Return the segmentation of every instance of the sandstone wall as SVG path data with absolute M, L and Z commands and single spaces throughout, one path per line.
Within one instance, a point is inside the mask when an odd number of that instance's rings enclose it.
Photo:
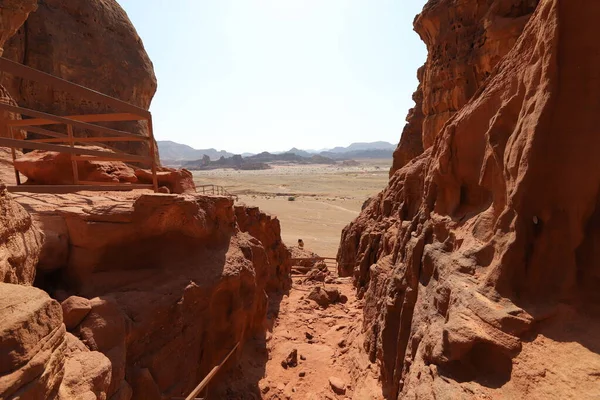
M 371 200 L 357 219 L 343 230 L 338 263 L 355 267 L 340 272 L 354 275 L 358 288 L 365 296 L 365 346 L 373 362 L 379 359 L 385 392 L 389 399 L 456 398 L 593 398 L 600 381 L 592 371 L 600 365 L 598 348 L 588 340 L 600 333 L 600 300 L 595 289 L 600 282 L 598 229 L 600 173 L 596 160 L 599 96 L 600 48 L 595 38 L 595 22 L 600 16 L 599 5 L 581 1 L 542 0 L 512 50 L 492 69 L 489 77 L 468 102 L 465 96 L 446 96 L 454 89 L 427 91 L 427 77 L 422 80 L 426 120 L 423 133 L 424 152 L 393 173 L 387 189 Z M 448 2 L 431 0 L 415 23 L 430 32 L 440 31 L 423 18 L 484 7 L 477 1 Z M 562 345 L 576 342 L 577 358 L 567 363 L 552 362 L 558 357 L 566 357 Z M 430 50 L 429 62 L 452 43 Z M 462 76 L 465 83 L 472 72 L 470 64 L 454 71 L 470 70 Z M 523 8 L 513 6 L 509 9 L 523 16 Z M 433 69 L 428 76 L 434 76 L 443 70 Z M 446 123 L 438 133 L 441 119 Z
M 230 199 L 222 197 L 144 195 L 130 199 L 96 199 L 96 205 L 65 203 L 62 197 L 48 195 L 41 201 L 33 199 L 27 204 L 36 212 L 36 220 L 50 239 L 44 247 L 37 283 L 54 297 L 68 303 L 74 294 L 89 304 L 83 317 L 70 324 L 65 316 L 68 330 L 91 350 L 103 353 L 111 362 L 111 383 L 106 392 L 108 398 L 159 399 L 163 396 L 184 396 L 240 341 L 242 348 L 247 338 L 265 331 L 268 295 L 290 287 L 290 254 L 281 241 L 279 221 L 253 208 L 234 207 Z
M 39 0 L 37 10 L 31 13 L 25 23 L 4 46 L 4 57 L 84 86 L 148 110 L 157 86 L 152 64 L 135 29 L 124 11 L 115 0 L 80 1 L 76 0 Z M 115 111 L 102 104 L 58 91 L 41 84 L 0 73 L 0 83 L 6 87 L 20 106 L 59 115 L 67 115 Z M 139 122 L 110 123 L 111 127 L 145 135 L 148 135 L 147 124 Z M 148 155 L 149 149 L 146 142 L 123 142 L 112 145 L 135 154 Z M 13 20 L 15 13 L 2 9 L 2 20 Z M 7 29 L 1 38 L 9 37 L 15 29 Z
M 416 106 L 408 114 L 407 123 L 395 153 L 390 175 L 431 146 L 443 126 L 457 111 L 461 109 L 484 83 L 500 60 L 513 46 L 539 0 L 496 0 L 490 1 L 440 0 L 428 2 L 421 13 L 415 19 L 413 27 L 427 46 L 428 56 L 425 64 L 418 72 L 419 86 L 413 97 Z

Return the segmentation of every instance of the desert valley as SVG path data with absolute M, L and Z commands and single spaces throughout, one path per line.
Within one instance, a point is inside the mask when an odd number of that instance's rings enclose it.
M 83 400 L 258 399 L 280 400 L 521 399 L 600 399 L 600 168 L 596 154 L 600 146 L 600 45 L 597 40 L 600 4 L 581 0 L 428 0 L 412 25 L 428 49 L 405 125 L 396 143 L 361 142 L 328 149 L 236 153 L 155 140 L 156 117 L 148 111 L 159 84 L 152 62 L 134 25 L 117 0 L 0 0 L 0 400 L 79 399 Z

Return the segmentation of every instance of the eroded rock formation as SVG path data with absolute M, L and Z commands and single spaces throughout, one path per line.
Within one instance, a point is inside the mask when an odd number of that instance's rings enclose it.
M 36 222 L 52 240 L 44 244 L 43 254 L 60 255 L 44 261 L 44 268 L 39 269 L 36 283 L 62 302 L 63 319 L 70 332 L 90 350 L 102 353 L 110 360 L 110 384 L 105 393 L 109 398 L 158 399 L 165 395 L 185 396 L 237 342 L 243 343 L 251 336 L 265 332 L 268 294 L 290 287 L 290 254 L 281 241 L 279 222 L 254 208 L 234 207 L 231 199 L 220 197 L 130 194 L 123 197 L 96 198 L 77 195 L 28 197 L 18 198 L 25 206 L 36 214 Z
M 0 282 L 28 285 L 33 284 L 36 273 L 36 268 L 41 250 L 43 237 L 39 229 L 34 226 L 31 216 L 18 204 L 10 199 L 4 184 L 0 180 Z
M 51 185 L 69 185 L 74 183 L 73 169 L 70 154 L 51 151 L 34 150 L 23 155 L 19 154 L 14 163 L 15 168 L 28 179 L 24 184 Z M 79 181 L 104 183 L 130 183 L 153 184 L 152 170 L 139 169 L 118 161 L 104 161 L 80 160 L 76 162 Z M 196 192 L 193 176 L 191 172 L 185 169 L 177 169 L 165 167 L 157 167 L 157 180 L 159 188 L 164 188 L 165 192 L 179 194 Z M 86 145 L 86 149 L 107 152 L 104 148 Z
M 539 0 L 496 0 L 484 2 L 472 1 L 442 0 L 443 1 L 429 1 L 414 22 L 414 28 L 426 45 L 428 52 L 426 63 L 417 73 L 420 84 L 413 96 L 415 107 L 408 112 L 407 123 L 395 154 L 390 176 L 426 149 L 432 146 L 439 131 L 450 118 L 467 103 L 467 102 L 484 83 L 502 57 L 508 53 L 515 43 Z
M 135 29 L 124 11 L 115 0 L 96 0 L 83 2 L 75 0 L 39 0 L 37 10 L 31 13 L 23 26 L 4 46 L 4 57 L 84 86 L 148 110 L 157 86 L 152 64 Z M 0 83 L 5 86 L 19 105 L 31 109 L 63 115 L 105 113 L 113 110 L 103 104 L 55 90 L 42 84 L 0 73 Z M 14 9 L 2 9 L 1 20 L 7 27 L 0 32 L 0 38 L 5 40 L 21 25 L 13 22 L 17 17 L 25 20 L 27 11 L 31 11 L 37 2 L 23 2 L 11 1 L 19 6 Z M 116 147 L 134 154 L 148 155 L 149 151 L 147 142 L 124 142 L 112 144 Z M 148 135 L 146 122 L 120 122 L 110 124 L 111 127 L 131 132 Z M 34 5 L 26 8 L 27 3 Z
M 355 266 L 339 272 L 354 275 L 359 292 L 365 292 L 365 349 L 380 362 L 384 389 L 389 399 L 522 397 L 527 398 L 594 398 L 599 388 L 600 348 L 589 339 L 600 335 L 599 256 L 600 174 L 597 158 L 600 96 L 600 48 L 596 38 L 600 6 L 582 1 L 541 0 L 512 49 L 492 69 L 493 58 L 476 56 L 487 68 L 472 70 L 471 58 L 458 58 L 453 70 L 472 86 L 472 99 L 452 80 L 443 79 L 428 90 L 428 77 L 447 76 L 447 63 L 426 71 L 438 54 L 454 47 L 454 41 L 430 45 L 447 26 L 446 14 L 455 16 L 451 26 L 466 26 L 469 10 L 486 8 L 477 2 L 430 1 L 415 22 L 431 51 L 422 84 L 425 121 L 422 134 L 425 151 L 392 174 L 388 187 L 368 203 L 358 219 L 344 229 L 338 257 L 339 264 Z M 485 24 L 485 29 L 500 38 L 513 37 L 502 33 L 513 16 L 523 15 L 513 31 L 518 34 L 534 4 L 526 2 L 495 1 L 490 8 L 505 16 Z M 455 40 L 459 43 L 478 46 L 479 29 Z M 487 80 L 473 79 L 491 73 Z

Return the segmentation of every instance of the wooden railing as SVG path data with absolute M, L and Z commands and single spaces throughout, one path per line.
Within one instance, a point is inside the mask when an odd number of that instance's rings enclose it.
M 208 386 L 211 381 L 234 353 L 239 346 L 241 342 L 237 342 L 233 348 L 219 364 L 212 368 L 210 372 L 206 376 L 192 391 L 188 396 L 184 398 L 180 397 L 173 397 L 172 400 L 191 400 L 198 399 L 196 396 L 200 395 L 203 391 L 207 390 Z
M 158 192 L 157 163 L 151 113 L 139 107 L 54 76 L 0 57 L 0 72 L 6 73 L 50 86 L 67 93 L 101 103 L 121 112 L 117 113 L 60 116 L 16 106 L 0 102 L 0 146 L 11 148 L 13 164 L 16 160 L 16 149 L 45 150 L 69 154 L 72 166 L 73 185 L 22 185 L 19 173 L 15 166 L 16 186 L 8 186 L 8 190 L 14 192 L 47 192 L 54 193 L 84 190 L 106 191 L 115 190 L 150 189 Z M 77 161 L 112 161 L 133 162 L 152 167 L 152 184 L 139 184 L 100 182 L 79 180 Z M 147 121 L 148 129 L 148 137 L 95 124 L 99 122 L 122 122 L 124 121 Z M 116 142 L 147 142 L 149 149 L 149 156 L 143 156 L 130 154 L 106 144 Z M 24 140 L 15 139 L 16 130 L 31 132 L 48 138 Z M 74 128 L 95 132 L 93 137 L 79 137 L 75 135 Z M 47 125 L 61 125 L 65 127 L 66 134 L 43 128 Z M 28 119 L 5 119 L 2 111 L 29 117 Z M 76 144 L 90 144 L 90 142 L 109 151 L 102 151 L 76 146 Z

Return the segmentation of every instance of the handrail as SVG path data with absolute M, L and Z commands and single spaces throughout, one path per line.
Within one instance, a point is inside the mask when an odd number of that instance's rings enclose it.
M 117 154 L 96 150 L 92 150 L 84 148 L 75 148 L 47 143 L 41 143 L 29 140 L 9 139 L 0 137 L 0 146 L 9 147 L 41 150 L 62 152 L 77 155 L 82 155 L 93 156 L 118 161 L 124 161 L 148 163 L 153 160 L 149 157 L 125 154 Z
M 0 103 L 0 109 L 4 109 L 10 112 L 21 114 L 54 121 L 54 124 L 69 124 L 75 127 L 92 130 L 111 135 L 121 136 L 140 137 L 140 135 L 128 132 L 126 132 L 105 127 L 64 117 L 57 116 L 50 114 L 21 107 L 14 106 L 3 103 Z M 27 126 L 21 129 L 27 130 Z
M 133 121 L 137 121 L 143 119 L 136 115 L 128 113 L 109 113 L 105 114 L 96 114 L 78 115 L 64 116 L 66 118 L 82 122 L 112 122 Z M 56 124 L 54 121 L 47 119 L 36 118 L 38 119 L 15 120 L 7 124 L 8 126 L 17 127 L 48 125 Z
M 221 363 L 214 367 L 212 369 L 200 383 L 196 387 L 184 400 L 192 400 L 203 391 L 214 377 L 228 360 L 234 352 L 238 347 L 241 342 L 237 342 L 233 348 L 221 362 Z
M 207 184 L 203 185 L 196 185 L 196 187 L 197 191 L 202 190 L 202 194 L 206 194 L 219 195 L 225 196 L 238 200 L 238 196 L 232 194 L 225 189 L 225 187 L 218 185 L 210 184 Z
M 151 118 L 150 112 L 134 105 L 88 88 L 71 82 L 55 76 L 32 68 L 5 58 L 0 56 L 0 71 L 16 76 L 41 83 L 48 84 L 56 88 L 69 93 L 80 95 L 89 99 L 107 104 L 112 107 L 138 115 L 143 119 Z
M 11 148 L 17 186 L 8 187 L 9 191 L 22 192 L 20 191 L 64 193 L 81 190 L 124 190 L 152 188 L 156 193 L 158 189 L 157 162 L 151 113 L 145 109 L 85 87 L 7 59 L 0 57 L 0 71 L 29 80 L 35 81 L 65 92 L 107 105 L 115 111 L 102 114 L 92 114 L 61 116 L 0 102 L 0 110 L 32 117 L 28 119 L 8 119 L 0 111 L 0 130 L 4 132 L 0 137 L 0 146 Z M 19 172 L 16 168 L 16 149 L 36 149 L 70 154 L 73 176 L 73 185 L 22 185 Z M 79 179 L 77 161 L 118 161 L 150 164 L 152 172 L 152 185 L 85 181 Z M 92 123 L 103 122 L 122 122 L 125 121 L 147 121 L 148 136 L 110 128 Z M 143 156 L 126 153 L 103 142 L 148 142 L 150 156 Z M 15 130 L 36 133 L 50 138 L 37 138 L 30 140 L 20 140 L 15 138 Z M 100 151 L 84 147 L 75 147 L 75 143 L 93 143 L 98 146 L 111 150 L 111 152 Z M 74 135 L 74 127 L 89 131 L 93 131 L 97 134 L 92 137 L 78 137 Z M 41 128 L 45 125 L 65 125 L 67 134 Z

